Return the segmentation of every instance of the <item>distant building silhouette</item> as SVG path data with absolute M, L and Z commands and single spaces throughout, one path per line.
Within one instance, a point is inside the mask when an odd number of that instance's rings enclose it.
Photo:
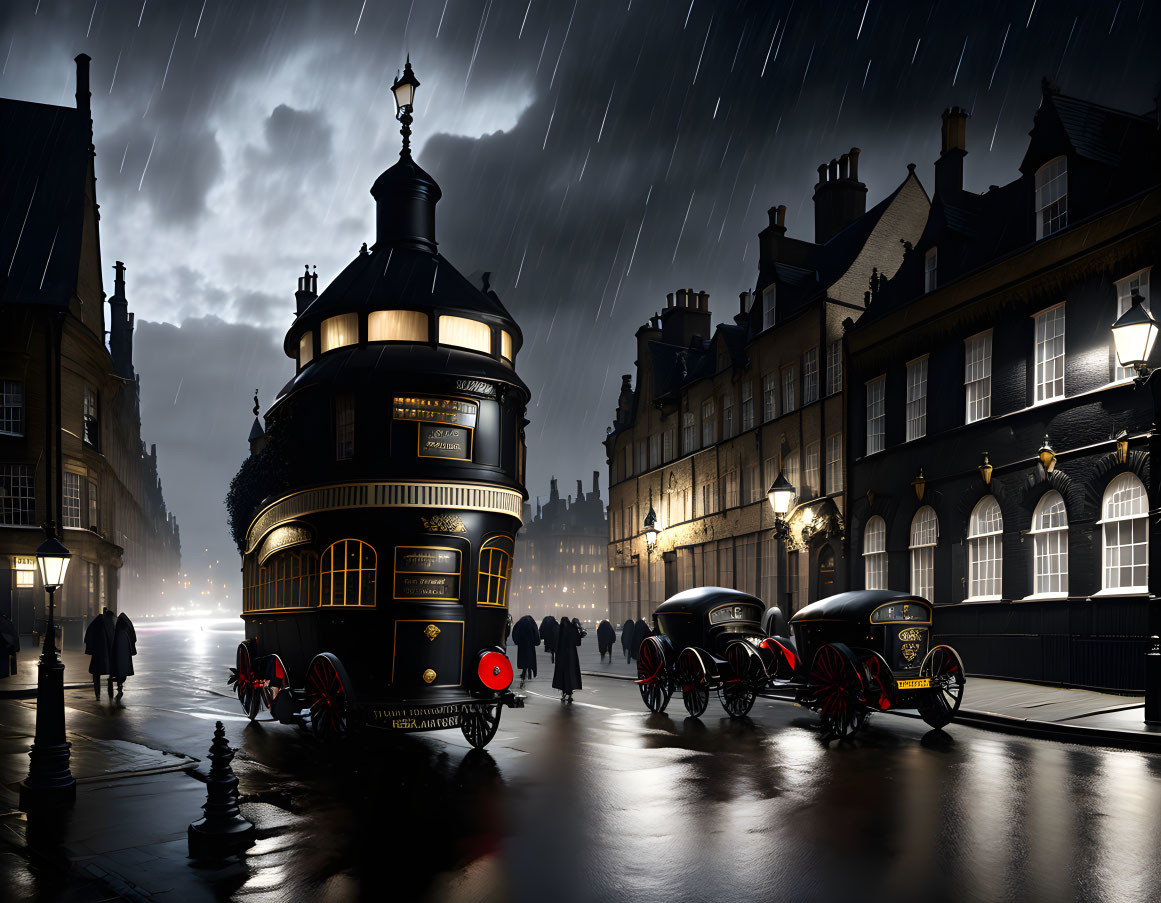
M 510 608 L 513 620 L 531 613 L 538 621 L 546 615 L 576 617 L 586 624 L 595 624 L 608 616 L 607 515 L 599 490 L 599 472 L 594 471 L 591 491 L 585 494 L 581 481 L 577 480 L 576 495 L 561 499 L 555 476 L 551 481 L 549 501 L 541 506 L 538 499 L 535 515 L 525 515 L 526 528 L 518 536 Z
M 133 367 L 133 315 L 128 312 L 124 263 L 115 263 L 114 295 L 109 299 L 108 348 L 94 172 L 88 56 L 77 56 L 76 109 L 0 98 L 0 210 L 0 357 L 0 591 L 0 615 L 14 620 L 19 631 L 28 633 L 45 608 L 46 596 L 36 577 L 34 555 L 46 520 L 57 521 L 60 538 L 73 554 L 66 585 L 55 596 L 67 643 L 76 628 L 106 606 L 140 615 L 167 610 L 180 570 L 180 535 L 175 517 L 167 511 L 157 472 L 157 446 L 146 447 L 141 438 L 139 378 Z M 61 469 L 51 467 L 60 512 L 46 509 L 46 434 L 57 434 L 46 413 L 56 407 L 49 379 L 55 380 L 53 333 L 61 333 L 60 419 Z

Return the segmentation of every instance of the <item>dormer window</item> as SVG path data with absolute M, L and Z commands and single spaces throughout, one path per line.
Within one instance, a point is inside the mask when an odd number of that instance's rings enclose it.
M 300 369 L 310 363 L 313 358 L 313 333 L 307 332 L 300 337 L 299 346 L 299 365 Z
M 329 318 L 323 321 L 321 327 L 321 352 L 324 353 L 345 346 L 355 344 L 358 339 L 358 315 L 354 313 L 348 313 Z
M 491 330 L 487 323 L 457 316 L 443 315 L 439 317 L 439 344 L 459 347 L 486 354 L 492 354 Z
M 368 315 L 368 341 L 374 342 L 381 341 L 428 342 L 428 316 L 420 311 L 389 310 L 387 311 L 374 311 Z
M 770 328 L 775 325 L 775 319 L 776 285 L 773 284 L 764 288 L 762 296 L 763 316 L 763 322 L 762 329 L 765 330 Z
M 1068 218 L 1067 189 L 1067 157 L 1061 156 L 1048 162 L 1037 171 L 1035 176 L 1036 238 L 1041 239 L 1058 231 L 1066 226 Z

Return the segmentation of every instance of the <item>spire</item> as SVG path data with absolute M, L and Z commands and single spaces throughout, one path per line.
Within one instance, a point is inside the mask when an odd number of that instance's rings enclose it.
M 266 437 L 259 419 L 260 408 L 258 394 L 258 390 L 255 388 L 253 410 L 254 420 L 250 432 L 248 440 L 250 445 L 251 455 L 256 455 L 261 451 L 265 444 Z

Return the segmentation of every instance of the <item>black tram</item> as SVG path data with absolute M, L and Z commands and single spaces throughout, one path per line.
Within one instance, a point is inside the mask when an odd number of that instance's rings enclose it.
M 530 392 L 514 370 L 522 333 L 484 277 L 481 286 L 469 282 L 435 249 L 434 216 L 441 189 L 412 159 L 405 139 L 400 161 L 379 176 L 371 191 L 377 205 L 377 242 L 361 253 L 316 297 L 317 276 L 300 277 L 296 318 L 285 336 L 284 351 L 297 362 L 296 373 L 251 433 L 251 450 L 226 499 L 243 560 L 245 638 L 231 679 L 246 714 L 256 718 L 265 707 L 279 721 L 305 723 L 321 736 L 343 736 L 359 726 L 407 732 L 458 727 L 473 747 L 484 747 L 496 733 L 503 707 L 521 707 L 523 699 L 510 691 L 513 672 L 503 646 L 512 558 L 524 500 L 525 414 Z
M 959 709 L 966 680 L 961 659 L 951 646 L 930 644 L 933 607 L 925 600 L 905 593 L 871 590 L 845 592 L 808 605 L 789 619 L 793 636 L 766 636 L 761 623 L 777 624 L 782 617 L 763 615 L 764 604 L 756 598 L 733 590 L 711 587 L 680 592 L 656 609 L 658 635 L 647 638 L 638 653 L 638 682 L 644 703 L 654 712 L 664 711 L 674 690 L 680 689 L 687 712 L 697 718 L 706 711 L 711 691 L 716 691 L 730 717 L 746 716 L 757 697 L 792 694 L 796 702 L 818 712 L 828 735 L 843 738 L 861 729 L 871 712 L 914 708 L 930 726 L 941 729 L 953 720 Z

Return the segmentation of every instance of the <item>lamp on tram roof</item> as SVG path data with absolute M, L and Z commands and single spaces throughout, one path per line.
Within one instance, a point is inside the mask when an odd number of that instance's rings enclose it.
M 789 510 L 791 502 L 796 492 L 795 487 L 787 481 L 781 470 L 768 491 L 768 499 L 775 515 L 779 517 L 784 516 Z
M 397 117 L 406 112 L 412 112 L 415 90 L 420 84 L 414 74 L 408 55 L 403 73 L 396 78 L 391 87 L 397 107 Z
M 1123 367 L 1136 369 L 1139 378 L 1149 376 L 1148 359 L 1158 333 L 1158 326 L 1150 311 L 1143 304 L 1144 298 L 1138 293 L 1134 292 L 1131 305 L 1116 321 L 1111 328 L 1118 360 Z

